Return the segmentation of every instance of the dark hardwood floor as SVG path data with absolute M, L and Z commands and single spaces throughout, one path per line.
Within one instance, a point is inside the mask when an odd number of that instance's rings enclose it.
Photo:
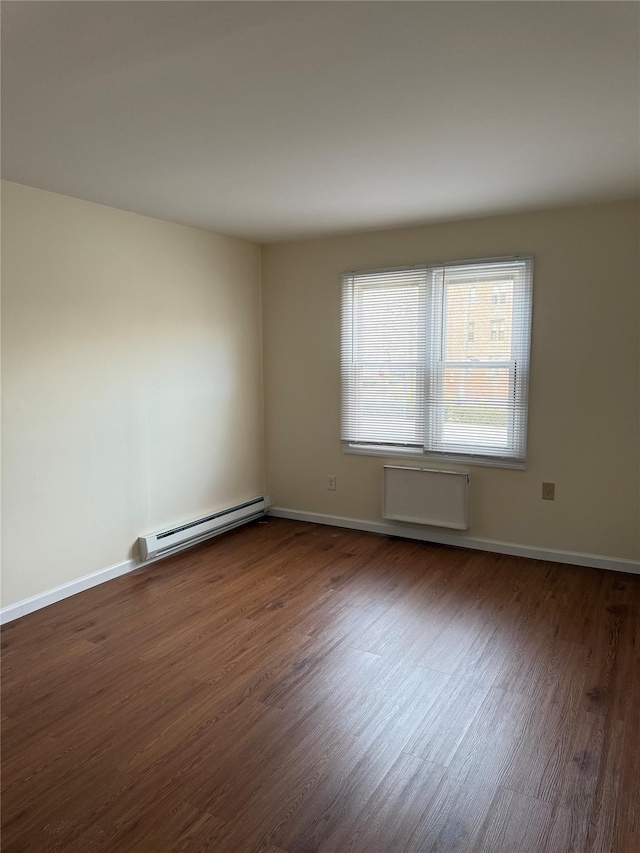
M 2 851 L 150 851 L 214 851 L 218 853 L 407 853 L 437 851 L 639 853 L 640 841 L 640 577 L 391 539 L 369 534 L 273 519 L 225 535 L 197 548 L 44 609 L 3 627 Z

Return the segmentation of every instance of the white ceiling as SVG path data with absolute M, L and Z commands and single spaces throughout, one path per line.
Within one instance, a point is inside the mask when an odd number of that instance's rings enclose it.
M 2 169 L 6 179 L 235 236 L 269 241 L 632 196 L 638 192 L 640 101 L 639 52 L 640 4 L 633 2 L 2 2 Z

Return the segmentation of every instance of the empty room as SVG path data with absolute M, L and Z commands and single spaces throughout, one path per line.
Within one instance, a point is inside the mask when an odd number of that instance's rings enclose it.
M 2 0 L 2 121 L 2 832 L 2 853 L 630 853 L 640 852 L 640 2 L 417 2 Z

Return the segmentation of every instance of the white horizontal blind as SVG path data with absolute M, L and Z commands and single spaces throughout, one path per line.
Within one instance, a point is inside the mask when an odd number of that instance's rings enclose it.
M 498 458 L 522 463 L 526 455 L 526 436 L 532 281 L 532 259 L 526 256 L 506 259 L 346 274 L 343 278 L 342 359 L 342 442 L 354 447 L 376 446 L 421 451 L 433 455 Z
M 426 406 L 431 413 L 424 449 L 451 454 L 497 456 L 523 461 L 526 454 L 526 409 L 531 301 L 531 260 L 524 260 L 500 261 L 451 266 L 431 271 L 440 278 L 439 290 L 442 299 L 440 340 L 435 335 L 431 340 L 432 379 Z
M 423 447 L 424 435 L 427 343 L 425 333 L 427 314 L 427 269 L 410 269 L 345 275 L 343 281 L 342 352 L 342 440 L 352 443 Z

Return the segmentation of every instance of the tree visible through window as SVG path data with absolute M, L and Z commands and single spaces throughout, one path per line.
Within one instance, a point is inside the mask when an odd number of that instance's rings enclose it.
M 343 275 L 342 334 L 342 441 L 346 449 L 361 452 L 412 452 L 468 458 L 502 459 L 514 464 L 524 464 L 526 449 L 527 398 L 531 309 L 532 259 L 526 255 L 506 259 L 350 273 Z

